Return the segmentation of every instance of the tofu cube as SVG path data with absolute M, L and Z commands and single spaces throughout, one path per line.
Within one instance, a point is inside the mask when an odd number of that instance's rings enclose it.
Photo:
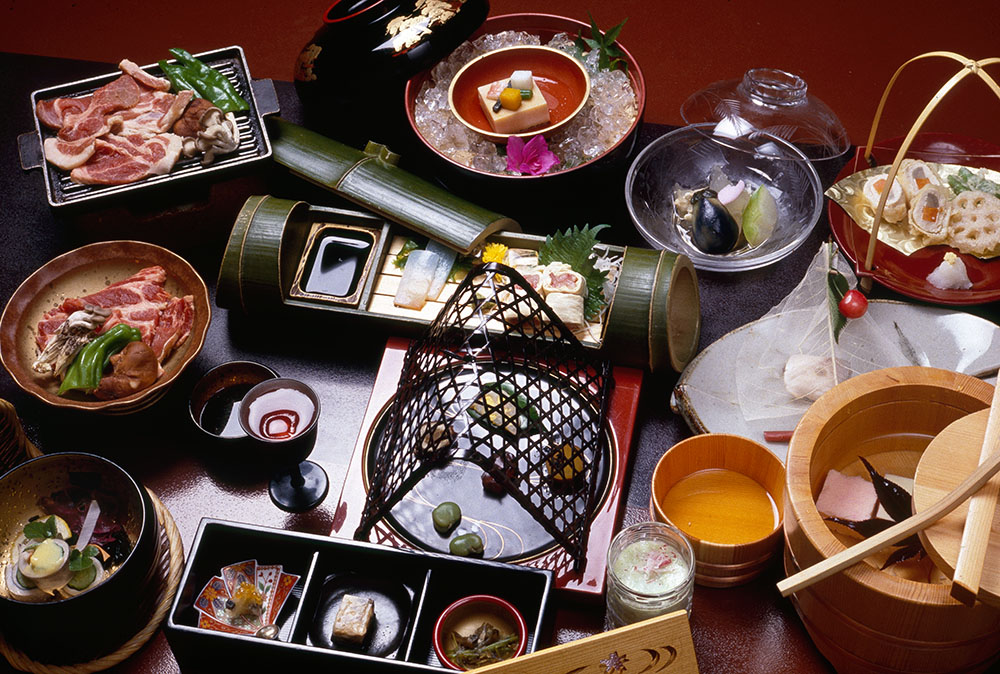
M 544 96 L 533 79 L 532 96 L 529 100 L 522 100 L 521 105 L 517 110 L 509 110 L 502 107 L 499 112 L 493 112 L 493 107 L 497 100 L 495 96 L 490 99 L 490 89 L 503 89 L 495 83 L 486 84 L 478 88 L 478 95 L 481 106 L 494 132 L 500 134 L 515 134 L 542 125 L 547 125 L 550 121 L 548 105 Z M 507 80 L 503 80 L 501 84 L 505 84 Z
M 345 594 L 342 598 L 334 623 L 332 637 L 334 641 L 347 642 L 360 644 L 364 641 L 370 626 L 371 621 L 374 615 L 374 603 L 372 599 Z

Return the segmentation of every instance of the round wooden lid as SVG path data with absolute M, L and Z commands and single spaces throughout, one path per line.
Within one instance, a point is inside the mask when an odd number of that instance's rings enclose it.
M 925 511 L 950 492 L 979 467 L 979 461 L 989 413 L 988 409 L 965 416 L 952 423 L 934 438 L 923 453 L 914 478 L 913 503 L 915 513 Z M 969 505 L 968 501 L 919 534 L 928 554 L 941 571 L 951 578 L 954 574 Z M 978 594 L 979 601 L 1000 608 L 1000 507 L 995 511 Z

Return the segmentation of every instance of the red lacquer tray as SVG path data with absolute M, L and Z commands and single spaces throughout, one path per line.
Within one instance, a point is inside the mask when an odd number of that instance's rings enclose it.
M 959 254 L 966 266 L 973 288 L 966 290 L 940 290 L 926 281 L 927 276 L 940 263 L 946 251 L 958 252 L 947 246 L 926 247 L 907 256 L 886 245 L 878 244 L 875 250 L 872 277 L 880 283 L 904 295 L 932 303 L 950 305 L 971 305 L 1000 300 L 1000 258 L 984 260 L 965 254 Z M 953 134 L 932 132 L 917 134 L 907 154 L 911 158 L 934 162 L 960 164 L 975 168 L 982 167 L 1000 171 L 1000 146 L 978 139 Z M 828 216 L 832 232 L 841 249 L 858 269 L 863 263 L 870 239 L 869 233 L 856 224 L 842 207 L 830 199 L 828 206 Z M 899 137 L 874 145 L 872 154 L 881 165 L 891 163 L 904 138 Z M 865 148 L 859 147 L 852 158 L 837 177 L 838 181 L 858 171 L 870 168 L 864 158 Z
M 614 381 L 608 406 L 608 417 L 611 438 L 610 465 L 607 487 L 591 522 L 584 570 L 579 573 L 573 572 L 571 557 L 558 546 L 517 562 L 524 565 L 553 570 L 556 588 L 598 599 L 604 592 L 607 550 L 626 506 L 623 502 L 634 426 L 643 372 L 634 368 L 615 367 L 612 372 Z M 398 338 L 389 338 L 386 347 L 351 460 L 335 516 L 331 535 L 350 539 L 358 527 L 367 492 L 364 473 L 369 435 L 397 390 L 404 357 L 410 341 Z M 415 547 L 383 519 L 376 525 L 370 538 L 372 542 L 403 548 Z

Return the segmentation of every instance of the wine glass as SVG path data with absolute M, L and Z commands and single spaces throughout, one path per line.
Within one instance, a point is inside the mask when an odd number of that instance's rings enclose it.
M 306 459 L 315 445 L 321 403 L 313 389 L 303 382 L 288 378 L 276 378 L 263 381 L 252 388 L 245 396 L 240 406 L 239 421 L 243 429 L 262 451 L 281 467 L 269 482 L 269 493 L 272 501 L 277 507 L 290 512 L 302 512 L 315 507 L 326 497 L 329 487 L 328 477 L 322 467 Z

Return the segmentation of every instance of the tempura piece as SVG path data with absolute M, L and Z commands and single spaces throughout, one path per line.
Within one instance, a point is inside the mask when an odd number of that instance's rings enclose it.
M 949 234 L 949 221 L 951 214 L 951 193 L 946 187 L 935 185 L 927 185 L 916 193 L 915 197 L 911 202 L 908 218 L 912 231 L 925 239 L 929 245 L 939 244 L 947 241 Z
M 985 258 L 1000 254 L 1000 199 L 993 195 L 978 190 L 964 191 L 955 198 L 950 223 L 951 233 L 949 243 L 962 252 Z
M 904 193 L 898 181 L 893 181 L 883 212 L 883 219 L 889 222 L 895 223 L 903 221 L 907 214 L 907 205 Z M 876 211 L 887 181 L 887 175 L 875 175 L 867 179 L 863 187 L 863 195 L 868 205 L 872 211 Z
M 910 159 L 903 159 L 897 178 L 907 199 L 910 203 L 911 207 L 919 192 L 927 186 L 945 186 L 944 182 L 930 166 L 923 161 Z

